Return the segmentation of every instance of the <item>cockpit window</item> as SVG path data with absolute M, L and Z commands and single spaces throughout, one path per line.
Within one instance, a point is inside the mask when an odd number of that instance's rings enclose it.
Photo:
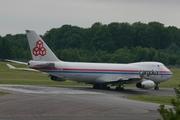
M 158 63 L 157 68 L 159 68 L 163 70 L 168 70 L 165 66 L 164 64 L 159 64 Z
M 164 65 L 160 63 L 158 63 L 157 65 L 156 63 L 156 68 L 159 69 L 163 69 L 163 67 Z

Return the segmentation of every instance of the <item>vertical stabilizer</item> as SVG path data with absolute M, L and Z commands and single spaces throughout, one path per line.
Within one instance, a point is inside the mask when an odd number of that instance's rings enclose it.
M 31 30 L 26 30 L 26 33 L 28 40 L 31 52 L 31 53 L 33 60 L 40 61 L 60 61 L 56 56 L 46 44 L 42 39 L 35 31 Z

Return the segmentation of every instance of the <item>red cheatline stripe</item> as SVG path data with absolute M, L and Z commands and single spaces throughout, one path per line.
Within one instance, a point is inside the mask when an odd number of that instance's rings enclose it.
M 63 70 L 72 70 L 85 71 L 107 71 L 120 72 L 139 72 L 139 70 L 120 70 L 106 69 L 87 69 L 73 68 L 63 68 Z
M 110 72 L 108 71 L 117 72 L 139 72 L 139 70 L 120 70 L 106 69 L 86 69 L 82 68 L 84 69 L 74 68 L 35 68 L 31 67 L 32 69 L 41 70 L 64 70 L 68 71 L 72 70 L 79 71 L 103 71 L 107 72 L 105 71 Z
M 139 70 L 119 70 L 105 69 L 86 69 L 72 68 L 35 68 L 31 67 L 32 69 L 43 70 L 60 70 L 73 71 L 105 71 L 110 72 L 108 71 L 115 72 L 139 72 Z
M 158 71 L 161 73 L 173 73 L 170 71 Z
M 60 67 L 59 69 L 57 68 L 40 68 L 30 67 L 30 68 L 38 70 L 60 70 Z

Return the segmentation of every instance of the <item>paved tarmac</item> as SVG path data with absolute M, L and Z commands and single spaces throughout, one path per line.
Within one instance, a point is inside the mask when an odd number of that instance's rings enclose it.
M 136 88 L 127 88 L 123 91 L 107 90 L 97 90 L 90 87 L 71 87 L 53 86 L 47 87 L 39 86 L 17 85 L 0 85 L 0 90 L 11 92 L 12 94 L 5 95 L 0 97 L 0 120 L 51 120 L 90 120 L 94 119 L 99 120 L 115 120 L 119 119 L 124 120 L 155 120 L 161 118 L 157 109 L 159 106 L 159 104 L 130 100 L 124 98 L 125 96 L 130 95 L 175 95 L 174 90 L 170 89 L 161 88 L 157 91 L 152 89 L 148 90 L 143 90 Z M 170 105 L 166 107 L 171 107 Z

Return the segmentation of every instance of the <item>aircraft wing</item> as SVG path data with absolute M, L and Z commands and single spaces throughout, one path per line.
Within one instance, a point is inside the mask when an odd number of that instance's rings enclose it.
M 34 69 L 28 68 L 17 68 L 9 64 L 5 64 L 9 67 L 9 69 L 21 70 L 30 71 L 40 72 L 39 71 Z
M 113 80 L 111 76 L 103 75 L 105 76 L 102 76 L 97 79 L 96 78 L 96 82 L 110 84 L 113 86 L 116 86 L 122 84 L 131 84 L 139 82 L 143 79 L 138 75 L 133 76 L 129 77 L 119 77 L 114 79 Z
M 116 86 L 122 84 L 132 84 L 136 83 L 141 82 L 142 79 L 140 77 L 136 76 L 134 77 L 125 77 L 119 78 L 116 80 L 108 82 L 110 84 L 112 84 L 112 86 Z

